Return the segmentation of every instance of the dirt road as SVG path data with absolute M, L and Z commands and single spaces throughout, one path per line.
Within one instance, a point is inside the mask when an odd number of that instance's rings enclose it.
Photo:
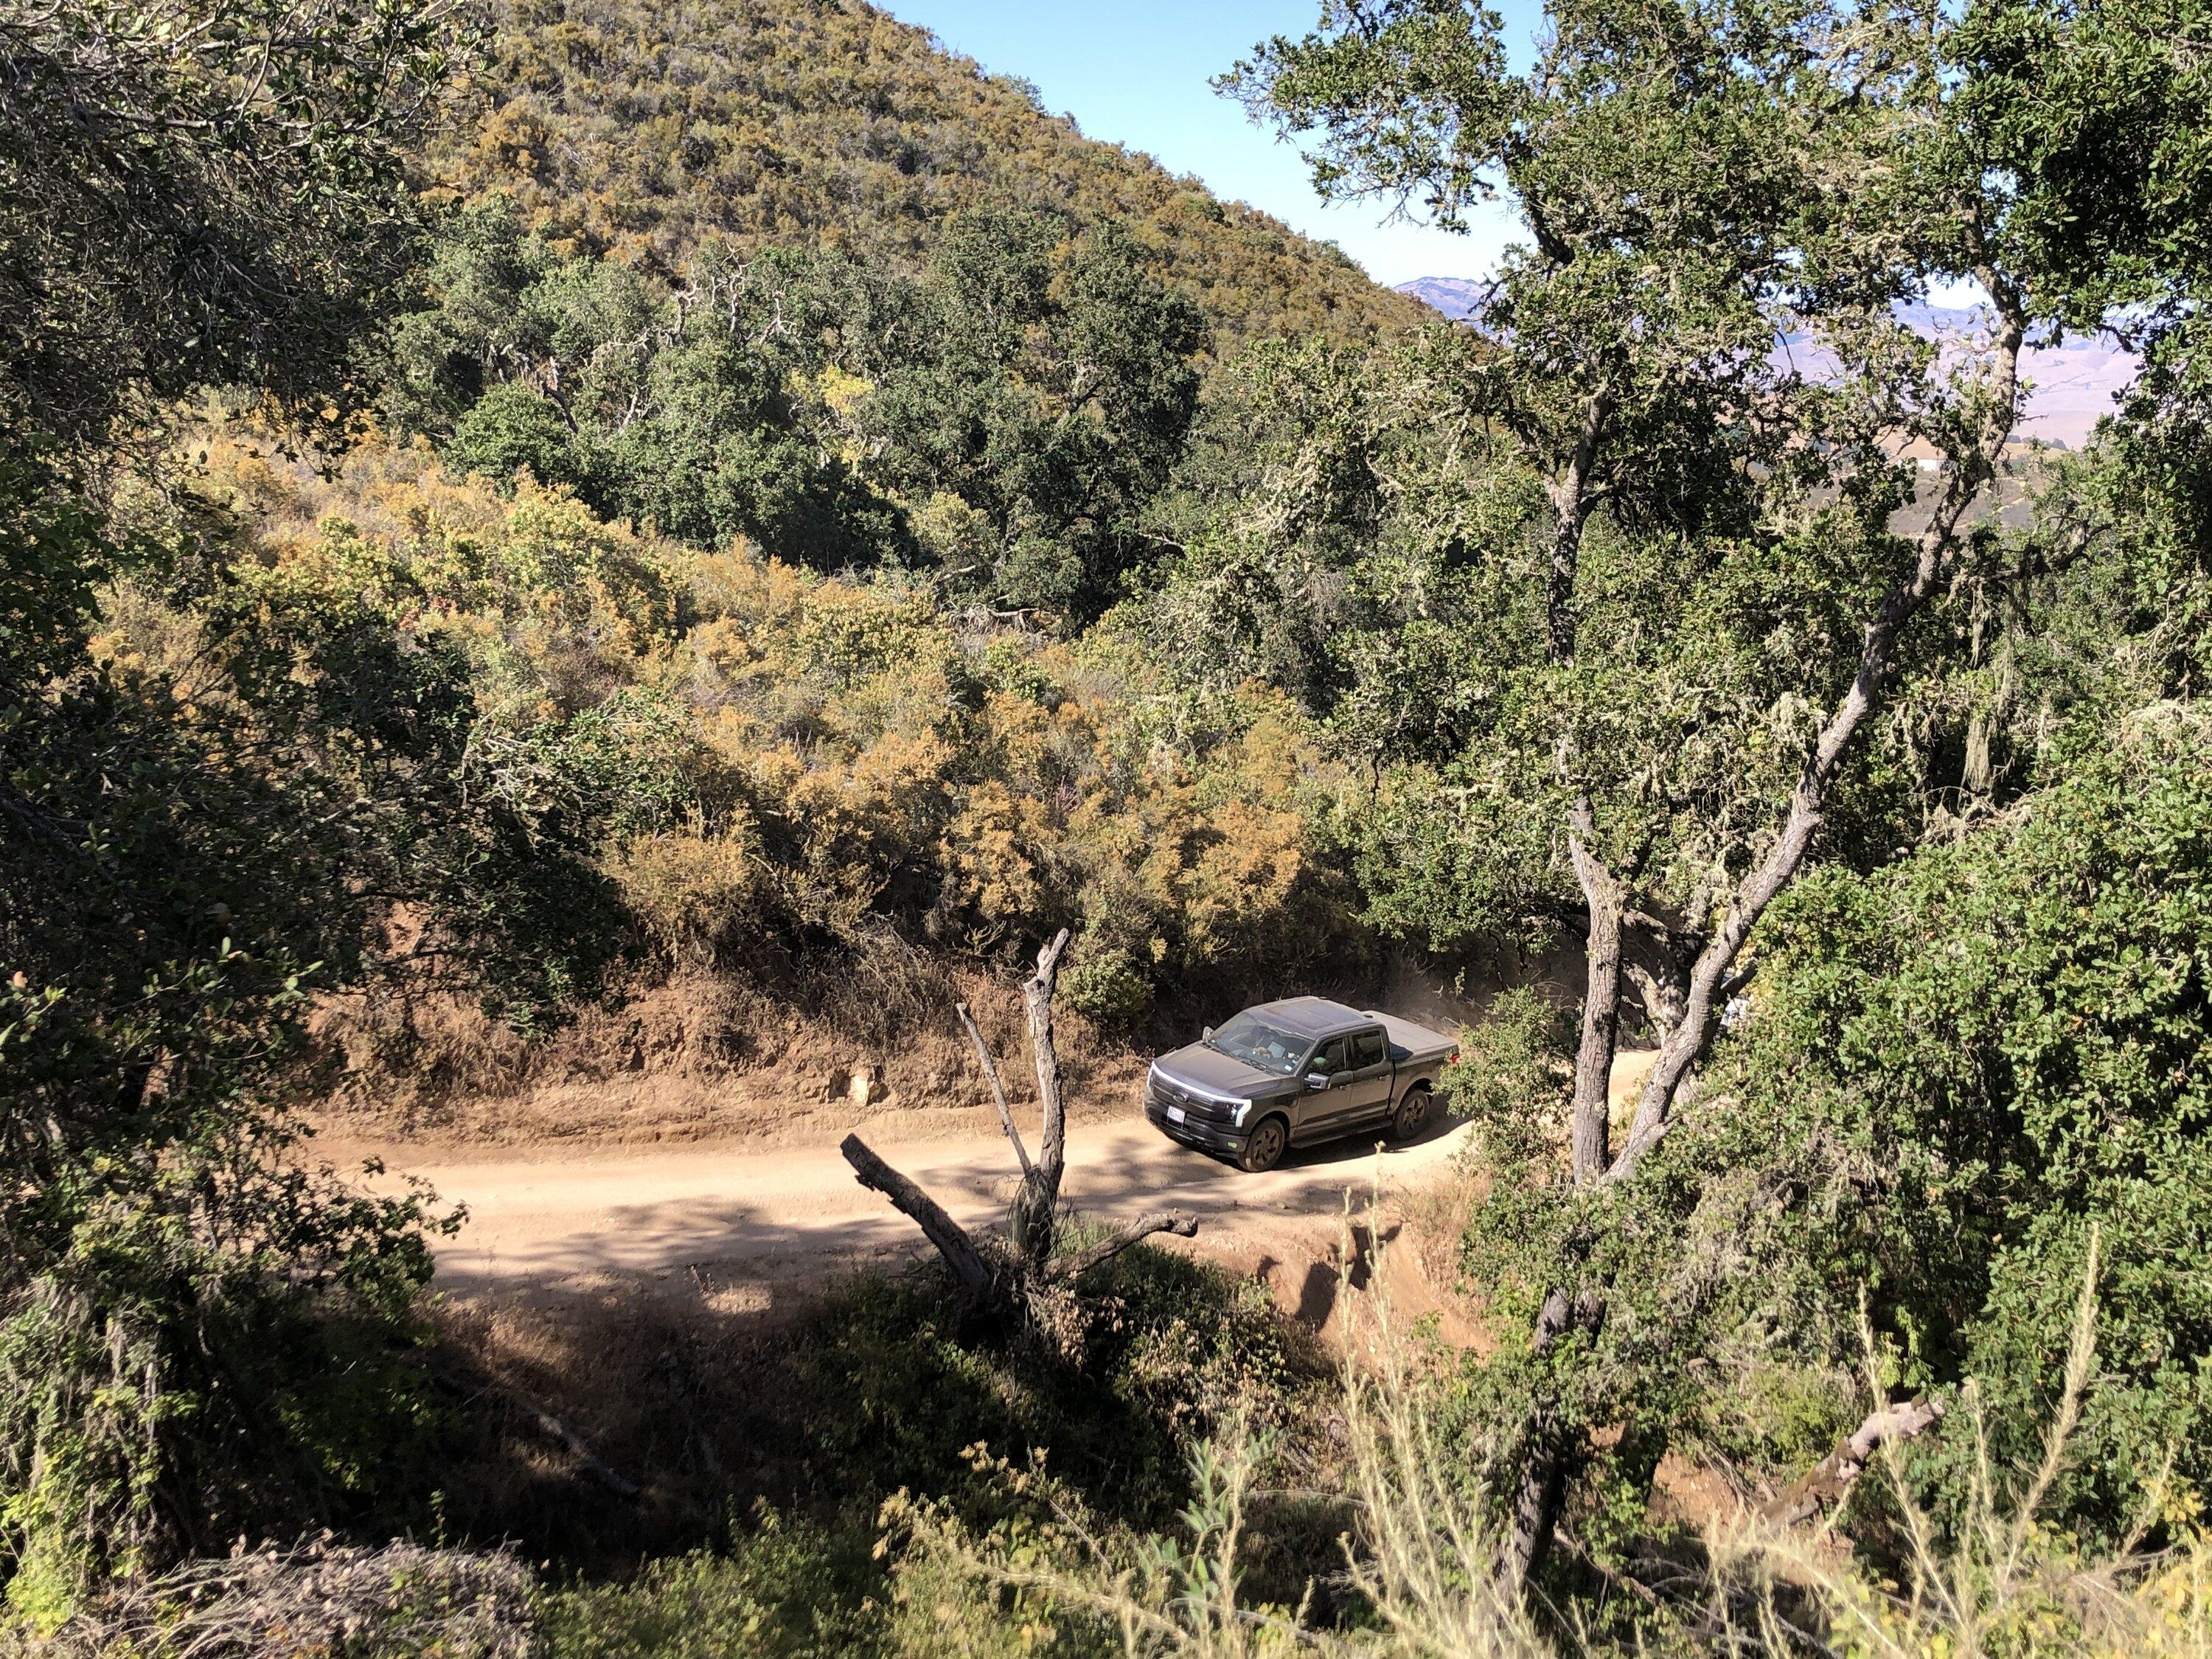
M 765 1150 L 695 1145 L 641 1152 L 623 1149 L 559 1157 L 514 1154 L 448 1161 L 401 1146 L 374 1148 L 393 1171 L 427 1178 L 444 1200 L 466 1204 L 471 1219 L 459 1237 L 440 1249 L 439 1284 L 457 1291 L 572 1288 L 596 1280 L 711 1273 L 720 1282 L 815 1277 L 833 1263 L 927 1249 L 915 1227 L 878 1194 L 860 1187 L 833 1146 Z M 1319 1218 L 1364 1205 L 1378 1176 L 1388 1190 L 1419 1174 L 1440 1170 L 1465 1142 L 1466 1127 L 1440 1126 L 1413 1144 L 1382 1150 L 1359 1140 L 1293 1152 L 1276 1171 L 1254 1176 L 1169 1141 L 1137 1115 L 1071 1124 L 1066 1202 L 1108 1220 L 1166 1206 L 1195 1212 L 1206 1243 L 1217 1251 L 1242 1234 L 1271 1231 L 1286 1218 Z M 1012 1152 L 995 1130 L 902 1144 L 870 1139 L 876 1151 L 924 1185 L 961 1222 L 975 1227 L 1001 1220 L 1013 1183 Z

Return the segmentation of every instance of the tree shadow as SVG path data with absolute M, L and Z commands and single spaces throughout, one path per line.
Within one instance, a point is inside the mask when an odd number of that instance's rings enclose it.
M 654 1276 L 582 1275 L 520 1295 L 489 1286 L 442 1300 L 434 1363 L 453 1405 L 440 1519 L 457 1541 L 502 1541 L 591 1577 L 626 1571 L 648 1558 L 727 1541 L 762 1505 L 870 1528 L 883 1500 L 902 1488 L 942 1501 L 964 1518 L 986 1526 L 1007 1513 L 1007 1492 L 976 1449 L 1021 1468 L 1034 1453 L 1098 1517 L 1148 1528 L 1164 1524 L 1190 1497 L 1187 1459 L 1194 1443 L 1237 1410 L 1286 1423 L 1293 1400 L 1327 1383 L 1327 1364 L 1259 1285 L 1181 1255 L 1139 1246 L 1085 1277 L 1079 1340 L 1072 1353 L 1017 1332 L 955 1340 L 956 1297 L 935 1261 L 854 1267 L 825 1287 L 759 1278 L 740 1262 Z

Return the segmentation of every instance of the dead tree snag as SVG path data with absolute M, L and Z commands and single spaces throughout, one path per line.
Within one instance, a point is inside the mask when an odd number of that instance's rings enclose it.
M 955 1011 L 975 1047 L 1001 1123 L 1021 1171 L 1021 1182 L 1010 1207 L 1008 1231 L 1012 1257 L 1003 1268 L 923 1188 L 879 1158 L 855 1133 L 846 1138 L 840 1148 L 862 1184 L 883 1194 L 921 1228 L 952 1273 L 970 1314 L 1024 1304 L 1030 1291 L 1050 1285 L 1070 1285 L 1083 1274 L 1147 1237 L 1164 1232 L 1190 1237 L 1197 1230 L 1196 1218 L 1180 1212 L 1150 1212 L 1085 1249 L 1056 1261 L 1052 1259 L 1066 1157 L 1065 1105 L 1053 1028 L 1053 1003 L 1060 961 L 1068 942 L 1068 931 L 1062 928 L 1038 953 L 1034 973 L 1023 982 L 1023 996 L 1042 1115 L 1040 1156 L 1033 1162 L 1012 1115 L 996 1063 L 968 1007 L 957 1003 Z

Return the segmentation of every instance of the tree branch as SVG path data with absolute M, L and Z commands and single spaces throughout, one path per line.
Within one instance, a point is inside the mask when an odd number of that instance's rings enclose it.
M 1760 1510 L 1764 1517 L 1785 1527 L 1799 1524 L 1840 1504 L 1877 1450 L 1884 1444 L 1899 1443 L 1916 1438 L 1945 1417 L 1946 1408 L 1940 1400 L 1925 1400 L 1877 1408 L 1824 1459 Z
M 1626 1145 L 1606 1175 L 1609 1182 L 1627 1176 L 1662 1136 L 1678 1086 L 1711 1041 L 1721 985 L 1761 915 L 1796 875 L 1821 824 L 1843 756 L 1863 721 L 1876 705 L 1893 672 L 1905 628 L 1935 594 L 1954 563 L 1963 519 L 1995 470 L 2016 418 L 2019 398 L 2018 367 L 2027 323 L 2016 295 L 1990 271 L 1984 274 L 2000 319 L 1988 414 L 1973 441 L 1946 457 L 1939 499 L 1918 538 L 1914 572 L 1887 592 L 1864 626 L 1859 660 L 1850 683 L 1826 720 L 1803 763 L 1776 842 L 1747 878 L 1692 969 L 1681 1019 L 1663 1045 L 1638 1101 Z
M 1600 1179 L 1609 1164 L 1609 1076 L 1618 1040 L 1621 952 L 1621 885 L 1593 849 L 1594 828 L 1588 799 L 1577 800 L 1568 841 L 1573 866 L 1588 902 L 1587 965 L 1582 1029 L 1576 1064 L 1571 1132 L 1573 1181 L 1579 1187 Z
M 1107 1238 L 1073 1255 L 1054 1261 L 1046 1269 L 1048 1279 L 1063 1282 L 1071 1281 L 1152 1235 L 1164 1232 L 1188 1238 L 1194 1236 L 1199 1224 L 1195 1217 L 1179 1212 L 1149 1212 L 1127 1224 Z
M 916 1223 L 951 1269 L 972 1302 L 981 1302 L 988 1294 L 995 1276 L 966 1232 L 923 1188 L 883 1161 L 855 1134 L 848 1134 L 841 1145 L 841 1152 L 863 1185 L 884 1194 L 896 1207 Z
M 996 1065 L 967 1005 L 956 1002 L 956 1012 L 981 1060 L 1005 1133 L 1013 1147 L 1025 1180 L 1034 1173 L 1034 1167 L 1012 1116 L 1008 1102 Z

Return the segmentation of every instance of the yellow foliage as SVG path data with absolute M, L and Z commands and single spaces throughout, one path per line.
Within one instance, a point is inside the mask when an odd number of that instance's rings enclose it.
M 511 0 L 498 9 L 485 115 L 428 159 L 443 185 L 464 198 L 505 192 L 548 239 L 580 252 L 606 252 L 672 275 L 711 239 L 745 249 L 801 243 L 906 256 L 926 246 L 944 221 L 969 210 L 1033 203 L 1040 187 L 1085 222 L 1120 221 L 1159 255 L 1172 279 L 1200 301 L 1228 344 L 1270 336 L 1317 333 L 1362 342 L 1421 321 L 1425 307 L 1375 284 L 1345 255 L 1241 203 L 1223 203 L 1142 155 L 1083 137 L 1071 121 L 1038 108 L 1029 89 L 942 51 L 928 33 L 865 4 L 757 0 L 631 0 L 588 9 Z
M 402 634 L 446 641 L 469 653 L 481 714 L 508 729 L 573 717 L 620 693 L 652 695 L 688 725 L 695 822 L 680 832 L 639 833 L 605 854 L 646 931 L 672 953 L 712 953 L 744 923 L 784 918 L 847 932 L 872 913 L 982 945 L 1063 921 L 1169 973 L 1259 959 L 1286 939 L 1317 949 L 1344 919 L 1310 851 L 1303 805 L 1325 769 L 1278 700 L 1250 692 L 1239 733 L 1202 754 L 1164 742 L 1152 728 L 1139 669 L 1018 633 L 965 641 L 926 594 L 898 584 L 827 578 L 763 558 L 743 544 L 706 555 L 599 520 L 567 493 L 522 483 L 511 500 L 446 474 L 426 452 L 371 443 L 319 473 L 219 434 L 209 442 L 204 492 L 246 507 L 252 530 L 239 580 L 264 604 L 362 607 Z

